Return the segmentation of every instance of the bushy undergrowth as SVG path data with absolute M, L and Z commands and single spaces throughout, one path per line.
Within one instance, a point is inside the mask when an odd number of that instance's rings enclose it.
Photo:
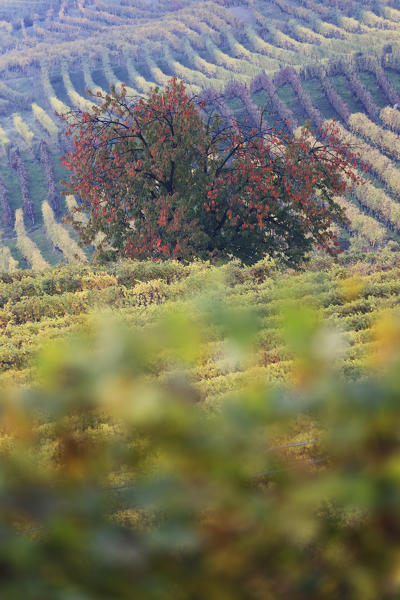
M 400 348 L 400 323 L 395 310 L 399 267 L 397 254 L 385 255 L 374 265 L 356 261 L 350 266 L 315 262 L 312 270 L 299 274 L 280 273 L 268 260 L 251 269 L 233 263 L 225 266 L 125 263 L 106 270 L 84 267 L 59 268 L 39 275 L 26 272 L 3 276 L 3 314 L 12 315 L 4 325 L 4 338 L 29 355 L 21 341 L 32 334 L 31 349 L 47 341 L 25 386 L 4 383 L 1 396 L 0 476 L 0 590 L 6 600 L 124 599 L 257 600 L 302 599 L 395 600 L 400 592 L 397 545 L 400 526 L 398 413 Z M 360 355 L 369 372 L 355 382 L 343 375 L 343 370 L 355 375 Z M 60 300 L 65 308 L 63 316 L 48 316 L 49 300 Z M 105 307 L 100 317 L 86 316 L 96 303 Z M 69 341 L 51 339 L 81 328 Z M 28 312 L 25 303 L 37 302 L 37 312 Z M 31 364 L 27 357 L 19 367 Z
M 195 294 L 217 294 L 218 300 L 242 310 L 251 306 L 259 320 L 258 345 L 251 369 L 251 377 L 259 376 L 271 380 L 286 379 L 291 371 L 291 359 L 280 333 L 280 307 L 287 294 L 301 305 L 307 304 L 345 333 L 348 346 L 342 366 L 343 371 L 357 378 L 365 372 L 363 356 L 372 340 L 371 329 L 380 313 L 397 307 L 400 288 L 400 259 L 396 251 L 366 255 L 343 256 L 338 263 L 326 257 L 315 258 L 304 272 L 280 271 L 273 262 L 266 260 L 248 268 L 235 261 L 219 267 L 203 262 L 196 262 L 186 265 L 176 262 L 141 262 L 129 261 L 106 267 L 82 265 L 61 266 L 40 272 L 16 271 L 0 275 L 0 367 L 2 381 L 29 381 L 33 376 L 32 357 L 45 343 L 82 328 L 90 329 L 94 314 L 99 310 L 108 310 L 128 327 L 150 327 L 159 316 L 184 307 L 188 314 L 197 310 L 192 301 Z M 206 398 L 224 394 L 246 377 L 246 372 L 227 373 L 215 360 L 222 337 L 218 332 L 206 331 L 204 345 L 212 346 L 214 354 L 208 359 L 202 359 L 193 367 L 199 387 Z

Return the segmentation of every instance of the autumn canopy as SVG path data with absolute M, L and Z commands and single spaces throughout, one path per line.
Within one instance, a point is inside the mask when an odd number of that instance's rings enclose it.
M 99 95 L 100 105 L 93 105 L 92 111 L 69 114 L 67 133 L 72 142 L 71 149 L 62 160 L 71 175 L 66 187 L 82 201 L 69 218 L 79 233 L 83 244 L 97 242 L 98 259 L 109 260 L 124 256 L 135 258 L 174 258 L 181 259 L 238 257 L 246 263 L 253 263 L 268 254 L 296 266 L 316 244 L 333 254 L 337 249 L 337 242 L 331 228 L 332 222 L 345 222 L 345 216 L 334 199 L 347 191 L 346 182 L 357 183 L 354 154 L 340 143 L 332 124 L 320 130 L 318 142 L 306 127 L 299 134 L 278 133 L 267 126 L 261 114 L 258 126 L 229 122 L 221 116 L 214 103 L 208 103 L 204 97 L 189 98 L 183 83 L 172 79 L 164 90 L 155 89 L 149 98 L 129 98 L 124 87 L 105 96 Z

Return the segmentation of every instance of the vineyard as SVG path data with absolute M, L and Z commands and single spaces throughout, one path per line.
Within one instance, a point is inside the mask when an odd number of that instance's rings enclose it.
M 396 600 L 400 598 L 399 541 L 400 529 L 399 411 L 400 359 L 400 0 L 0 0 L 0 457 L 0 582 L 1 598 L 35 600 L 103 599 L 273 600 Z M 74 151 L 73 113 L 90 111 L 105 100 L 99 111 L 83 117 Z
M 81 265 L 66 265 L 44 270 L 40 273 L 30 270 L 14 270 L 11 274 L 3 273 L 0 280 L 0 368 L 2 385 L 9 381 L 29 382 L 37 377 L 32 358 L 42 346 L 80 330 L 90 331 L 99 310 L 106 314 L 112 308 L 113 318 L 122 322 L 126 328 L 146 328 L 177 311 L 183 311 L 195 317 L 202 304 L 199 300 L 203 295 L 214 308 L 224 297 L 224 306 L 232 308 L 240 316 L 242 310 L 253 310 L 258 319 L 256 358 L 247 370 L 239 369 L 223 360 L 223 333 L 210 326 L 202 340 L 195 340 L 193 345 L 201 347 L 191 374 L 202 397 L 209 402 L 218 402 L 221 398 L 250 381 L 284 381 L 293 375 L 293 362 L 282 334 L 282 307 L 288 297 L 297 304 L 299 300 L 313 308 L 315 316 L 342 333 L 346 350 L 341 370 L 348 378 L 358 378 L 368 373 L 369 363 L 365 360 L 374 347 L 375 325 L 383 312 L 389 313 L 398 307 L 400 290 L 400 256 L 389 248 L 369 254 L 345 253 L 337 264 L 331 258 L 315 257 L 305 273 L 281 272 L 272 261 L 266 259 L 250 267 L 241 267 L 239 263 L 232 262 L 222 267 L 213 267 L 209 263 L 195 262 L 188 266 L 175 262 L 159 263 L 130 261 L 104 268 Z
M 360 154 L 360 169 L 373 165 L 366 177 L 366 184 L 341 201 L 350 219 L 350 225 L 340 232 L 341 247 L 366 250 L 384 247 L 389 240 L 400 241 L 399 193 L 400 189 L 400 111 L 396 107 L 400 102 L 400 8 L 395 0 L 326 2 L 322 4 L 307 0 L 245 0 L 238 2 L 228 0 L 192 2 L 160 0 L 123 1 L 99 0 L 50 0 L 36 4 L 32 13 L 32 2 L 8 0 L 0 8 L 0 269 L 7 270 L 16 264 L 21 268 L 41 269 L 46 265 L 87 259 L 92 248 L 79 249 L 73 234 L 62 221 L 67 208 L 59 182 L 64 174 L 59 159 L 66 149 L 60 114 L 78 108 L 87 111 L 95 100 L 86 94 L 87 88 L 95 93 L 126 82 L 128 95 L 143 96 L 154 86 L 163 86 L 173 74 L 185 81 L 191 93 L 204 95 L 228 119 L 258 123 L 262 115 L 269 125 L 294 130 L 308 120 L 316 133 L 325 119 L 338 119 L 342 135 Z

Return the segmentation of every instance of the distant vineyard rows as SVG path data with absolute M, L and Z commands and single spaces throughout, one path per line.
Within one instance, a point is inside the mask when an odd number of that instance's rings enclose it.
M 7 0 L 0 9 L 0 216 L 2 233 L 0 267 L 10 266 L 9 254 L 23 266 L 41 265 L 38 252 L 45 262 L 70 261 L 84 256 L 61 219 L 66 207 L 57 182 L 60 178 L 59 157 L 65 150 L 61 121 L 57 115 L 72 109 L 89 109 L 97 99 L 87 97 L 86 90 L 98 93 L 126 82 L 129 96 L 142 96 L 155 86 L 163 86 L 173 74 L 183 79 L 192 94 L 201 94 L 216 106 L 225 119 L 259 124 L 261 116 L 267 124 L 294 130 L 308 119 L 317 133 L 324 120 L 335 118 L 341 123 L 341 134 L 360 154 L 360 168 L 372 164 L 366 185 L 340 201 L 348 212 L 350 224 L 341 234 L 343 244 L 364 247 L 385 245 L 389 239 L 400 240 L 400 219 L 398 199 L 400 192 L 400 111 L 393 107 L 400 102 L 400 11 L 395 0 L 382 1 L 378 9 L 372 0 L 328 0 L 322 4 L 307 0 L 274 0 L 268 3 L 257 0 L 230 1 L 142 0 L 133 4 L 127 0 L 55 0 L 41 5 L 35 13 L 29 12 L 30 2 Z M 36 251 L 20 241 L 36 235 Z

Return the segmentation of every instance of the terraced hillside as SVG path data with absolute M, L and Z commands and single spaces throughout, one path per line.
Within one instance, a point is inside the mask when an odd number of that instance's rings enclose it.
M 1 230 L 0 269 L 9 270 L 17 266 L 38 269 L 64 261 L 83 260 L 91 249 L 79 250 L 73 235 L 60 221 L 67 208 L 58 183 L 63 175 L 59 162 L 64 146 L 61 122 L 55 113 L 91 106 L 84 90 L 107 90 L 111 84 L 127 83 L 130 95 L 144 95 L 155 85 L 163 85 L 173 74 L 185 80 L 193 94 L 212 89 L 223 96 L 222 109 L 227 117 L 257 121 L 263 106 L 270 123 L 294 129 L 309 119 L 317 132 L 324 119 L 337 118 L 341 124 L 343 137 L 348 138 L 361 154 L 360 168 L 370 162 L 373 167 L 366 184 L 342 201 L 351 219 L 351 227 L 341 233 L 342 245 L 363 249 L 383 247 L 390 239 L 398 241 L 400 230 L 399 192 L 400 188 L 400 112 L 392 107 L 400 103 L 400 8 L 396 0 L 376 1 L 254 0 L 233 1 L 143 0 L 50 0 L 36 4 L 32 13 L 32 1 L 8 0 L 0 6 L 0 210 Z M 70 196 L 66 203 L 73 204 L 76 200 Z

